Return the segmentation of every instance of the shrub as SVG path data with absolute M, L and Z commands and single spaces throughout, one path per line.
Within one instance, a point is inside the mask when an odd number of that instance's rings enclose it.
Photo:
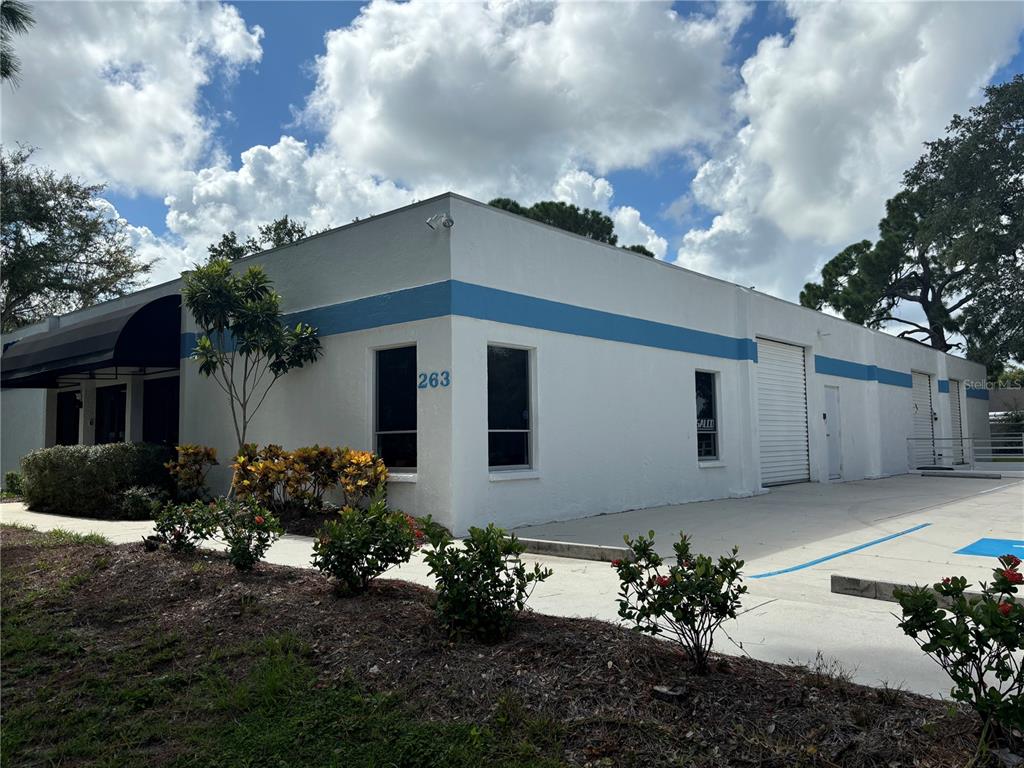
M 176 484 L 178 499 L 185 501 L 189 501 L 206 498 L 208 494 L 206 484 L 206 478 L 212 466 L 217 465 L 216 449 L 196 444 L 184 444 L 176 447 L 176 458 L 170 461 L 165 465 Z
M 344 507 L 336 519 L 327 521 L 318 532 L 314 542 L 313 566 L 334 579 L 339 593 L 351 595 L 365 591 L 372 580 L 396 565 L 408 562 L 414 550 L 422 541 L 424 534 L 416 520 L 409 515 L 388 508 L 383 490 L 379 490 L 366 510 L 354 507 Z
M 323 509 L 325 493 L 338 485 L 338 474 L 334 468 L 334 463 L 345 449 L 339 449 L 316 445 L 297 449 L 290 454 L 290 472 L 286 481 L 286 488 L 289 498 L 303 510 L 315 512 Z
M 23 481 L 22 476 L 17 472 L 11 471 L 4 474 L 3 490 L 8 494 L 15 496 L 21 496 L 23 491 Z
M 145 487 L 133 486 L 123 491 L 119 499 L 120 511 L 120 518 L 128 520 L 144 520 L 153 518 L 167 499 L 167 493 L 155 487 Z
M 1020 570 L 1021 560 L 1012 554 L 1000 558 L 991 583 L 981 582 L 979 594 L 967 595 L 968 582 L 962 577 L 945 578 L 931 587 L 917 587 L 893 592 L 903 610 L 899 627 L 918 644 L 924 652 L 940 665 L 953 681 L 951 697 L 972 707 L 982 720 L 983 747 L 990 736 L 999 741 L 1009 741 L 1013 732 L 1024 733 L 1024 668 L 1020 654 L 1024 646 L 1024 607 L 1015 596 L 1024 578 Z
M 232 486 L 237 497 L 243 499 L 249 499 L 268 509 L 283 510 L 287 497 L 286 487 L 290 461 L 289 455 L 280 445 L 270 444 L 261 449 L 254 444 L 245 444 L 232 466 L 233 470 Z
M 491 524 L 484 528 L 471 528 L 461 548 L 455 545 L 447 533 L 438 527 L 428 527 L 427 536 L 433 548 L 424 554 L 431 575 L 435 576 L 437 593 L 436 612 L 442 624 L 452 636 L 468 635 L 484 642 L 495 642 L 508 636 L 518 615 L 524 608 L 534 585 L 548 579 L 552 571 L 535 564 L 529 572 L 519 557 L 525 549 L 516 537 Z
M 217 531 L 220 522 L 216 503 L 197 500 L 192 502 L 179 504 L 170 503 L 165 505 L 155 518 L 155 533 L 174 551 L 190 551 L 195 549 L 204 541 L 211 538 Z
M 32 510 L 48 513 L 110 519 L 121 514 L 119 501 L 122 493 L 132 486 L 153 487 L 172 492 L 173 484 L 165 466 L 172 453 L 166 447 L 146 444 L 113 443 L 94 446 L 56 446 L 31 452 L 22 459 L 23 491 L 26 503 Z
M 612 563 L 620 578 L 619 616 L 632 622 L 639 631 L 654 635 L 666 633 L 684 649 L 698 673 L 705 675 L 715 632 L 725 620 L 735 618 L 741 597 L 747 589 L 742 585 L 740 571 L 744 562 L 736 557 L 738 550 L 734 547 L 730 556 L 720 556 L 717 563 L 709 556 L 691 553 L 690 536 L 680 533 L 680 540 L 674 544 L 675 563 L 663 571 L 664 559 L 654 550 L 654 532 L 650 531 L 647 537 L 639 536 L 634 540 L 627 535 L 624 539 L 633 556 L 632 560 L 617 560 Z
M 261 560 L 267 550 L 279 537 L 283 531 L 277 519 L 265 508 L 250 500 L 218 499 L 214 504 L 217 514 L 221 537 L 227 545 L 228 560 L 239 570 L 250 570 Z
M 346 507 L 362 504 L 374 497 L 380 488 L 386 488 L 388 469 L 381 458 L 369 451 L 361 451 L 344 448 L 332 464 L 339 477 L 339 482 L 344 494 Z

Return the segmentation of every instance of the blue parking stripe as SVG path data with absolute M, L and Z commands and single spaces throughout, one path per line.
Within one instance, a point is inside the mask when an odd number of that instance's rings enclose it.
M 797 571 L 885 542 L 911 533 L 929 526 L 932 523 L 923 523 L 907 529 L 846 549 L 827 555 L 805 563 L 778 570 L 766 572 L 749 576 L 750 579 L 760 579 Z

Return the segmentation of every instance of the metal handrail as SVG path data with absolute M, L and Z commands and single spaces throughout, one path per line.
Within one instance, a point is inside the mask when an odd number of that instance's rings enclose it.
M 907 438 L 907 450 L 908 466 L 911 470 L 915 469 L 938 466 L 968 466 L 972 468 L 979 462 L 1010 461 L 1014 463 L 1018 460 L 1024 463 L 1024 433 L 1005 433 L 990 437 L 961 437 Z

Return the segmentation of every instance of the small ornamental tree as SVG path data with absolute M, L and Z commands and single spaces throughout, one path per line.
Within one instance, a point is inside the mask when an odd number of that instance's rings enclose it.
M 616 560 L 611 563 L 620 578 L 619 616 L 635 624 L 637 630 L 653 635 L 666 633 L 684 649 L 699 674 L 706 674 L 714 635 L 724 620 L 736 618 L 741 596 L 748 590 L 741 582 L 740 570 L 744 563 L 736 557 L 738 549 L 734 547 L 730 556 L 720 556 L 717 563 L 709 556 L 691 553 L 690 536 L 680 533 L 680 540 L 674 544 L 675 564 L 665 568 L 664 559 L 654 550 L 654 532 L 650 531 L 647 537 L 639 536 L 634 540 L 627 535 L 623 538 L 634 556 L 632 560 Z
M 275 383 L 289 371 L 317 361 L 323 354 L 317 330 L 308 324 L 299 323 L 293 328 L 285 328 L 282 322 L 281 298 L 273 289 L 269 278 L 261 267 L 253 266 L 236 275 L 227 259 L 216 259 L 207 264 L 198 266 L 184 278 L 183 301 L 198 326 L 199 334 L 192 358 L 199 362 L 201 373 L 215 381 L 228 398 L 239 451 L 245 444 L 249 425 Z
M 1021 560 L 1013 555 L 1003 555 L 993 573 L 993 582 L 980 584 L 980 593 L 971 596 L 966 593 L 968 582 L 962 577 L 948 577 L 931 587 L 917 587 L 893 592 L 902 609 L 899 625 L 950 677 L 954 684 L 951 694 L 954 699 L 972 707 L 982 720 L 981 748 L 986 747 L 990 738 L 1000 743 L 1009 743 L 1024 734 L 1024 608 L 1016 596 L 1024 578 L 1020 570 Z

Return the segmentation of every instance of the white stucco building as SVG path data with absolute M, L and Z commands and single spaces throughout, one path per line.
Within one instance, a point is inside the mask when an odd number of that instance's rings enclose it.
M 276 386 L 251 427 L 251 440 L 293 448 L 314 443 L 378 449 L 391 464 L 390 498 L 408 512 L 431 515 L 458 531 L 493 520 L 505 527 L 679 502 L 756 494 L 777 483 L 849 480 L 900 474 L 920 464 L 952 465 L 963 459 L 961 439 L 988 438 L 985 370 L 979 365 L 744 288 L 583 238 L 450 193 L 251 257 L 237 265 L 262 264 L 281 293 L 288 318 L 318 326 L 326 354 L 313 366 L 291 372 Z M 194 326 L 176 302 L 180 286 L 176 281 L 26 329 L 3 339 L 2 465 L 7 472 L 27 450 L 56 442 L 152 439 L 207 444 L 228 457 L 235 444 L 225 397 L 186 356 L 194 343 Z M 922 438 L 915 456 L 907 449 L 910 437 Z M 444 214 L 455 226 L 438 224 Z

